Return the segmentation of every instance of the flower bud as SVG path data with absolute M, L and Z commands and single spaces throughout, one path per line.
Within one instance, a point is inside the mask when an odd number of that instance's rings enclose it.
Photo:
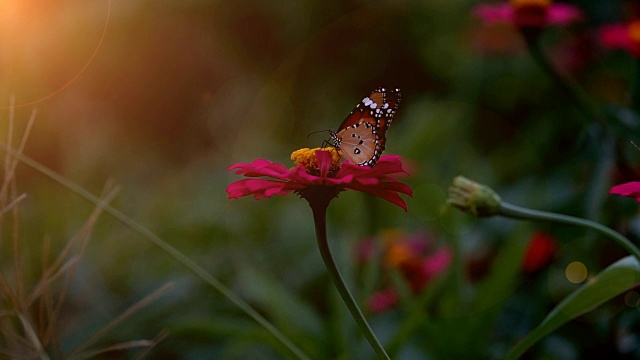
M 489 217 L 498 214 L 501 206 L 501 200 L 499 195 L 494 192 L 491 188 L 473 181 L 462 176 L 458 176 L 453 179 L 453 184 L 449 188 L 449 196 L 446 202 L 464 211 L 480 217 Z

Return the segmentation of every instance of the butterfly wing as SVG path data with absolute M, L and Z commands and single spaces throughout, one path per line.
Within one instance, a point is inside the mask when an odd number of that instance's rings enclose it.
M 381 153 L 379 149 L 379 138 L 375 126 L 366 121 L 349 126 L 337 133 L 337 147 L 341 149 L 344 157 L 351 162 L 358 165 L 366 165 L 373 166 L 378 159 Z
M 359 103 L 355 107 L 341 124 L 337 132 L 331 134 L 335 147 L 342 149 L 343 155 L 349 161 L 359 165 L 373 166 L 378 160 L 385 148 L 386 140 L 386 132 L 401 101 L 401 93 L 399 89 L 389 89 L 381 87 L 375 90 Z

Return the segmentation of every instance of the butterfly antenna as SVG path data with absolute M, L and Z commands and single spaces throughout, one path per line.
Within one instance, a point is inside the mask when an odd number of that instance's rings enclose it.
M 324 132 L 328 132 L 332 131 L 329 129 L 325 129 L 327 130 L 322 130 L 316 131 L 309 133 L 308 132 L 307 138 L 308 138 L 313 134 Z
M 634 146 L 635 148 L 636 146 L 636 149 L 640 150 L 640 147 L 632 141 L 631 142 Z

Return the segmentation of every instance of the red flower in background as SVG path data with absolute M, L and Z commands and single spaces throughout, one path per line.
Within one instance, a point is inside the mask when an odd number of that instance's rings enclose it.
M 444 247 L 434 250 L 433 239 L 423 234 L 410 235 L 397 231 L 390 231 L 379 235 L 384 247 L 383 255 L 385 268 L 394 269 L 400 272 L 407 283 L 411 291 L 415 294 L 422 292 L 432 280 L 447 269 L 451 262 L 452 256 L 450 248 Z M 374 294 L 367 300 L 367 306 L 370 312 L 382 312 L 397 305 L 399 297 L 394 288 L 387 288 Z
M 640 182 L 631 182 L 623 184 L 617 185 L 610 189 L 609 194 L 614 194 L 623 196 L 633 198 L 638 202 L 640 202 Z
M 635 57 L 640 58 L 640 20 L 625 24 L 612 24 L 601 27 L 598 33 L 598 37 L 601 44 L 608 49 L 619 49 L 627 51 Z
M 374 166 L 360 166 L 348 163 L 340 164 L 340 157 L 337 151 L 332 148 L 325 149 L 301 149 L 291 154 L 296 166 L 290 169 L 281 164 L 275 163 L 265 159 L 258 159 L 250 163 L 241 163 L 230 166 L 229 170 L 237 170 L 236 174 L 245 176 L 250 178 L 236 181 L 228 186 L 226 190 L 230 198 L 238 198 L 244 196 L 253 195 L 256 200 L 277 195 L 284 196 L 289 194 L 293 191 L 308 199 L 319 191 L 326 195 L 333 197 L 346 190 L 352 190 L 370 193 L 390 202 L 406 210 L 407 206 L 404 200 L 400 197 L 399 193 L 411 196 L 413 191 L 408 185 L 398 182 L 396 176 L 407 172 L 403 168 L 400 156 L 394 155 L 382 156 Z
M 370 296 L 367 302 L 367 307 L 370 312 L 374 313 L 378 313 L 383 312 L 397 305 L 399 299 L 397 293 L 393 288 L 389 288 L 384 290 L 377 292 Z
M 553 237 L 543 232 L 537 232 L 532 235 L 523 260 L 523 271 L 530 273 L 543 269 L 552 261 L 557 249 L 557 242 Z
M 549 26 L 562 25 L 567 25 L 583 17 L 582 11 L 577 7 L 572 5 L 560 3 L 553 3 L 549 0 L 511 0 L 513 1 L 496 4 L 482 4 L 478 5 L 474 8 L 473 13 L 487 24 L 506 23 L 513 24 L 519 28 L 541 28 Z

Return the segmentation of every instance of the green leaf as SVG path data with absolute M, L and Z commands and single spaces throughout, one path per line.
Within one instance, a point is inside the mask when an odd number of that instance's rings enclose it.
M 640 264 L 634 256 L 628 256 L 611 265 L 602 271 L 594 278 L 565 298 L 555 309 L 551 311 L 545 319 L 523 339 L 513 347 L 506 359 L 516 359 L 532 346 L 544 337 L 569 321 L 593 309 L 612 298 L 636 287 L 640 279 Z

